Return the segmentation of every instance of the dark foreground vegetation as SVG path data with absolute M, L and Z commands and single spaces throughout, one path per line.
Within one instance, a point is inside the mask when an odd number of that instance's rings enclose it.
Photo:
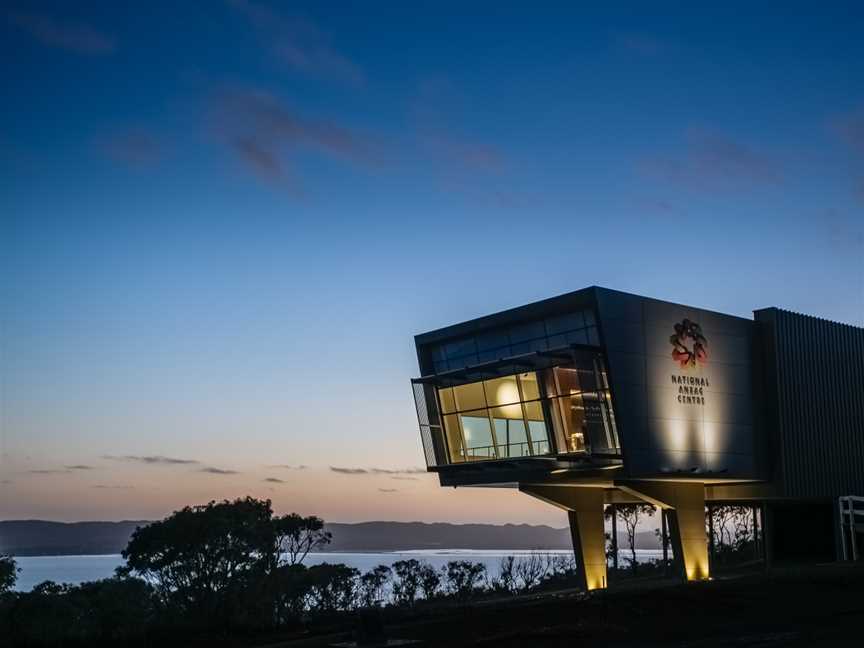
M 12 558 L 0 560 L 0 639 L 11 647 L 136 646 L 161 646 L 194 643 L 233 643 L 325 631 L 352 623 L 353 614 L 389 607 L 407 609 L 447 602 L 463 604 L 483 596 L 519 594 L 569 582 L 575 575 L 573 559 L 546 554 L 504 559 L 498 576 L 490 580 L 484 565 L 467 561 L 452 561 L 439 571 L 419 560 L 405 560 L 377 567 L 364 574 L 344 564 L 303 565 L 308 553 L 325 546 L 332 539 L 321 518 L 295 515 L 274 516 L 270 502 L 249 498 L 184 508 L 162 521 L 136 529 L 123 553 L 127 564 L 112 578 L 73 586 L 46 581 L 29 592 L 13 592 L 16 568 Z
M 714 512 L 706 521 L 716 539 L 715 567 L 738 566 L 736 578 L 687 586 L 675 585 L 664 561 L 637 565 L 632 547 L 638 517 L 653 514 L 642 506 L 619 511 L 631 552 L 623 567 L 608 574 L 614 590 L 587 594 L 578 590 L 574 560 L 560 556 L 537 554 L 503 559 L 497 575 L 490 577 L 483 564 L 454 560 L 439 570 L 419 560 L 404 560 L 363 573 L 343 564 L 303 565 L 306 555 L 331 541 L 319 517 L 274 516 L 269 502 L 249 498 L 181 509 L 164 520 L 137 529 L 123 554 L 128 564 L 112 578 L 73 586 L 48 581 L 27 592 L 14 592 L 15 560 L 0 557 L 0 646 L 14 648 L 101 646 L 315 646 L 353 639 L 380 640 L 385 637 L 417 639 L 431 646 L 634 646 L 649 645 L 716 646 L 845 645 L 847 634 L 864 626 L 864 571 L 841 566 L 768 576 L 758 570 L 741 577 L 741 567 L 751 567 L 755 541 L 739 511 Z

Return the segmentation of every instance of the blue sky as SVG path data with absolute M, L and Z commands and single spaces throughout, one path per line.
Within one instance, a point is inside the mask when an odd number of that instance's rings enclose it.
M 0 13 L 0 65 L 5 85 L 0 110 L 0 287 L 3 396 L 0 517 L 111 518 L 158 516 L 184 504 L 249 493 L 273 498 L 276 506 L 341 520 L 412 519 L 564 522 L 560 514 L 514 493 L 445 490 L 412 469 L 423 464 L 407 380 L 417 372 L 411 336 L 424 330 L 594 284 L 748 316 L 753 309 L 774 305 L 862 326 L 864 315 L 864 9 L 848 3 L 728 3 L 696 8 L 689 3 L 620 4 L 608 9 L 549 3 L 269 3 L 240 1 L 192 3 L 12 3 Z

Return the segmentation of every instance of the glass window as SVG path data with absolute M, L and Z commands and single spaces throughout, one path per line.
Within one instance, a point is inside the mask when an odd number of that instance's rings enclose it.
M 583 392 L 596 390 L 597 386 L 596 376 L 592 370 L 579 370 L 579 383 L 581 386 Z
M 567 345 L 567 340 L 565 334 L 557 334 L 559 335 L 550 336 L 548 339 L 548 344 L 550 349 L 561 347 Z
M 583 312 L 585 320 L 586 326 L 595 326 L 595 319 L 594 314 L 592 310 L 587 310 Z
M 531 449 L 534 455 L 538 455 L 547 454 L 551 452 L 547 428 L 544 421 L 529 421 L 529 428 L 531 439 Z
M 598 332 L 595 327 L 591 327 L 587 329 L 588 344 L 598 346 L 600 345 Z
M 465 338 L 448 342 L 445 347 L 445 352 L 448 359 L 451 359 L 476 353 L 476 348 L 474 338 Z
M 509 457 L 515 457 L 530 456 L 526 433 L 525 423 L 520 404 L 490 409 L 495 429 L 495 436 L 499 450 L 499 454 L 502 458 Z
M 462 427 L 467 460 L 487 459 L 496 457 L 495 441 L 493 437 L 487 410 L 468 412 L 459 415 Z
M 434 370 L 436 374 L 444 372 L 448 370 L 449 366 L 446 360 L 439 361 L 434 361 Z
M 520 402 L 519 389 L 518 391 L 516 376 L 507 376 L 505 377 L 484 381 L 488 406 L 495 406 Z
M 585 411 L 581 395 L 575 394 L 576 395 L 561 397 L 558 402 L 564 424 L 564 435 L 567 452 L 581 452 L 585 450 Z
M 514 326 L 510 328 L 510 340 L 511 344 L 519 343 L 546 336 L 545 327 L 543 321 L 534 321 Z
M 602 362 L 588 360 L 576 366 L 559 366 L 537 371 L 520 372 L 516 366 L 500 366 L 503 376 L 452 387 L 442 387 L 437 390 L 443 421 L 444 434 L 451 463 L 459 462 L 527 457 L 547 454 L 556 449 L 562 452 L 583 452 L 589 448 L 594 452 L 617 451 L 617 442 L 608 389 L 597 391 L 594 364 L 602 371 Z
M 482 351 L 477 354 L 478 362 L 483 362 L 494 361 L 509 356 L 509 347 L 504 347 L 504 348 Z
M 588 338 L 585 330 L 579 330 L 577 331 L 573 331 L 568 333 L 566 337 L 569 344 L 588 344 Z
M 538 399 L 540 398 L 539 386 L 536 372 L 531 372 L 527 373 L 523 373 L 518 376 L 521 388 L 522 400 L 528 401 Z
M 453 390 L 452 388 L 443 388 L 438 390 L 441 405 L 443 413 L 451 413 L 456 411 Z
M 529 347 L 532 351 L 540 351 L 548 349 L 548 343 L 546 338 L 544 337 L 532 341 L 528 343 Z
M 524 404 L 526 418 L 530 435 L 533 454 L 545 454 L 551 451 L 543 406 L 540 401 L 529 402 Z
M 579 376 L 577 369 L 557 367 L 554 370 L 557 386 L 557 394 L 564 395 L 581 392 L 581 386 Z
M 543 409 L 540 402 L 535 401 L 535 402 L 524 403 L 525 412 L 526 418 L 530 421 L 544 421 L 545 417 L 544 416 Z
M 457 463 L 464 462 L 466 458 L 459 426 L 458 416 L 450 414 L 443 417 L 448 450 L 451 463 Z
M 486 407 L 485 397 L 482 382 L 475 382 L 457 386 L 453 388 L 456 407 L 458 411 L 472 410 Z
M 557 316 L 546 319 L 546 328 L 549 335 L 561 333 L 585 327 L 583 316 L 581 312 L 576 312 Z
M 506 332 L 501 330 L 496 331 L 492 331 L 481 334 L 476 337 L 476 342 L 478 351 L 487 351 L 491 349 L 497 349 L 509 346 L 509 340 Z

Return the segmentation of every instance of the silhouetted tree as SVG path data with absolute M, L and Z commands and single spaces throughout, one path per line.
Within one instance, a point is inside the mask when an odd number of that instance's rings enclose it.
M 477 591 L 486 572 L 486 567 L 481 563 L 474 563 L 467 561 L 449 561 L 444 568 L 444 573 L 447 591 L 456 598 L 463 601 L 472 597 Z
M 422 573 L 422 567 L 423 563 L 414 559 L 393 562 L 392 568 L 397 578 L 393 584 L 393 598 L 395 603 L 399 605 L 413 605 L 416 600 L 421 587 Z
M 424 563 L 419 567 L 420 577 L 420 589 L 424 599 L 430 600 L 437 595 L 441 581 L 441 577 L 438 571 L 429 564 Z
M 13 557 L 5 555 L 0 555 L 0 595 L 13 589 L 17 580 L 17 576 L 19 569 L 16 562 Z
M 203 621 L 212 626 L 219 624 L 229 626 L 242 591 L 250 576 L 263 577 L 276 563 L 273 553 L 277 544 L 270 502 L 247 498 L 233 501 L 211 502 L 204 506 L 185 507 L 163 520 L 136 529 L 122 555 L 127 561 L 126 573 L 136 573 L 153 584 L 162 603 L 168 610 L 184 620 Z
M 615 507 L 606 507 L 605 514 L 606 519 L 612 520 L 612 524 L 617 524 L 613 511 L 617 510 L 617 518 L 623 522 L 631 555 L 629 559 L 631 568 L 635 575 L 637 570 L 636 547 L 636 534 L 639 522 L 643 517 L 652 517 L 655 513 L 655 507 L 649 504 L 637 503 L 619 504 Z
M 493 589 L 504 592 L 515 593 L 519 590 L 516 580 L 516 560 L 514 556 L 508 555 L 501 559 L 499 566 L 498 576 L 493 580 Z
M 308 569 L 301 564 L 285 565 L 278 568 L 269 580 L 275 625 L 287 626 L 297 624 L 304 614 L 311 586 L 310 579 L 307 574 Z M 266 597 L 263 602 L 268 604 Z
M 272 519 L 276 538 L 276 552 L 279 557 L 285 556 L 285 562 L 291 566 L 302 562 L 310 552 L 329 544 L 332 538 L 332 534 L 323 530 L 324 524 L 323 520 L 315 516 L 304 517 L 294 513 Z
M 360 604 L 365 607 L 377 607 L 385 600 L 387 585 L 391 577 L 392 571 L 390 567 L 385 565 L 379 565 L 361 576 L 359 582 L 359 592 Z
M 313 611 L 318 613 L 345 611 L 352 609 L 356 602 L 356 596 L 357 580 L 360 574 L 359 570 L 347 566 L 343 564 L 333 564 L 324 563 L 308 567 L 306 574 L 308 579 L 309 587 L 307 598 L 308 607 Z

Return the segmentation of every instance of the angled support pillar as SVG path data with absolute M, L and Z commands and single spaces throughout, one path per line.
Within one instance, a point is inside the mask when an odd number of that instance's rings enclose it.
M 616 486 L 666 511 L 675 561 L 681 577 L 689 581 L 708 579 L 710 572 L 706 531 L 705 508 L 705 491 L 704 484 L 700 482 L 615 482 Z
M 567 511 L 574 550 L 583 587 L 587 590 L 607 588 L 607 570 L 605 548 L 604 515 L 604 489 L 595 487 L 572 487 L 532 485 L 520 485 L 520 491 L 547 502 Z

